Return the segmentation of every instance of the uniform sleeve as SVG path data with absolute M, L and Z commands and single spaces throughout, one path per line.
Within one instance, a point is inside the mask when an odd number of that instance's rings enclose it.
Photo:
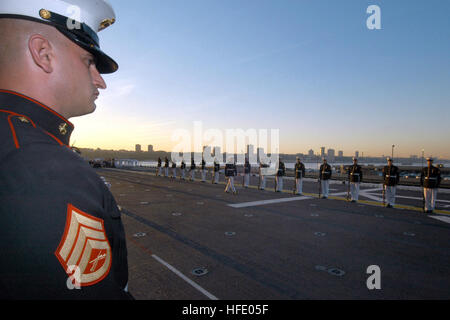
M 0 177 L 2 183 L 0 189 L 0 245 L 2 256 L 0 263 L 0 282 L 2 289 L 0 296 L 13 299 L 126 299 L 130 297 L 123 289 L 128 281 L 128 271 L 125 235 L 119 212 L 112 195 L 95 173 L 84 161 L 67 148 L 60 146 L 40 144 L 33 145 L 19 149 L 1 160 Z M 87 265 L 84 273 L 87 277 L 81 289 L 69 289 L 67 270 L 63 263 L 73 264 L 69 261 L 76 261 L 75 265 Z M 96 258 L 102 270 L 98 273 L 87 274 L 93 270 L 93 262 Z M 70 230 L 69 216 L 72 222 L 76 228 Z M 86 242 L 88 237 L 95 239 L 91 242 Z M 70 208 L 76 208 L 77 213 Z

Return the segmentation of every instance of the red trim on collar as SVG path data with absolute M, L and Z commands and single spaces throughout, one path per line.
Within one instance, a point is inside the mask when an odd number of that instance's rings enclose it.
M 11 111 L 5 110 L 0 110 L 0 112 L 9 113 L 9 115 L 7 118 L 7 120 L 9 124 L 13 138 L 16 148 L 17 149 L 21 148 L 20 147 L 17 137 L 16 132 L 13 125 L 11 121 L 11 117 L 21 117 L 25 118 L 30 121 L 34 128 L 36 128 L 36 126 L 32 120 L 27 116 L 16 113 Z
M 13 137 L 14 142 L 17 150 L 18 149 L 20 148 L 15 130 L 10 118 L 16 115 L 12 114 L 10 114 L 7 119 L 10 126 L 10 127 Z
M 47 106 L 34 99 L 24 95 L 17 92 L 8 90 L 0 89 L 0 92 L 5 93 L 7 93 L 15 95 L 28 100 L 36 104 L 50 112 L 60 118 L 72 127 L 74 127 L 74 126 L 71 122 L 55 111 Z
M 44 132 L 45 133 L 51 137 L 62 146 L 64 146 L 70 149 L 72 149 L 67 145 L 65 144 L 59 139 L 52 134 L 45 130 L 43 130 Z

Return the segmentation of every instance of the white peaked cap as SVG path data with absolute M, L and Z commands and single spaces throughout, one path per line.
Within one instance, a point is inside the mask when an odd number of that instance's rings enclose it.
M 117 70 L 118 66 L 116 62 L 100 50 L 100 45 L 97 33 L 111 25 L 115 22 L 116 18 L 115 13 L 109 1 L 105 0 L 68 0 L 64 1 L 60 0 L 0 0 L 0 18 L 7 18 L 24 19 L 48 24 L 53 26 L 75 43 L 91 53 L 97 58 L 97 67 L 100 73 L 111 73 Z

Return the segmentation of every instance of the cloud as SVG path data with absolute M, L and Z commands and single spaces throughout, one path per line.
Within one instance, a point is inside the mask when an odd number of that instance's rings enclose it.
M 108 85 L 106 90 L 101 91 L 99 102 L 115 102 L 119 99 L 121 99 L 129 96 L 135 89 L 137 87 L 134 80 L 128 79 L 129 80 L 120 80 L 112 81 L 106 85 Z

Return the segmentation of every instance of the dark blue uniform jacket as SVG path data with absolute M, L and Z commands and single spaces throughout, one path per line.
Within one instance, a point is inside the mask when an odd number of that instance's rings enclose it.
M 124 291 L 128 281 L 127 253 L 125 235 L 120 212 L 112 195 L 104 183 L 86 161 L 70 149 L 69 141 L 73 125 L 50 108 L 21 94 L 0 89 L 0 299 L 127 299 L 132 297 Z M 69 283 L 78 287 L 71 290 Z

